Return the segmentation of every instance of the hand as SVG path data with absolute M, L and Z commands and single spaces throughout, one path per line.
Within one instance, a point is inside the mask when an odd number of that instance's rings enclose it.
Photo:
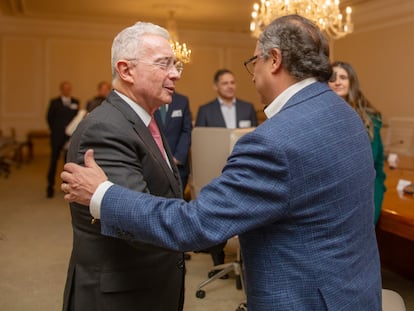
M 61 188 L 64 193 L 65 191 L 64 199 L 68 202 L 76 202 L 83 205 L 89 205 L 93 194 L 101 183 L 107 180 L 107 177 L 102 169 L 97 164 L 94 159 L 94 154 L 92 149 L 90 149 L 85 152 L 84 159 L 85 167 L 72 163 L 68 163 L 64 165 L 64 170 L 61 174 L 62 181 Z

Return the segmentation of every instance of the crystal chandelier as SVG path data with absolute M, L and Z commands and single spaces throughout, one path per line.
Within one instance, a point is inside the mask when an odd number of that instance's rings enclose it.
M 170 43 L 173 50 L 178 61 L 180 61 L 184 63 L 188 63 L 190 62 L 191 54 L 191 50 L 187 48 L 187 46 L 185 43 L 181 44 L 179 43 L 176 23 L 174 19 L 174 12 L 170 10 L 169 18 L 167 21 L 166 29 L 167 29 L 170 35 Z
M 353 24 L 351 18 L 352 9 L 350 7 L 346 7 L 346 16 L 345 21 L 339 9 L 339 0 L 260 0 L 260 4 L 256 3 L 253 6 L 253 10 L 251 14 L 252 18 L 250 26 L 250 30 L 253 36 L 257 38 L 266 26 L 274 19 L 281 16 L 291 14 L 296 14 L 301 15 L 311 20 L 316 24 L 332 39 L 339 39 L 353 32 Z

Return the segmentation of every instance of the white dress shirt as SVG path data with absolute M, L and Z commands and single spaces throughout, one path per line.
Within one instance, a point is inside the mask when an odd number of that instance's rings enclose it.
M 316 80 L 315 78 L 307 78 L 290 86 L 280 94 L 268 105 L 264 111 L 265 115 L 266 113 L 267 118 L 270 118 L 279 112 L 291 97 L 298 92 L 307 86 L 317 81 Z
M 237 127 L 237 123 L 236 108 L 236 99 L 233 99 L 231 105 L 226 104 L 222 98 L 218 97 L 218 101 L 219 101 L 222 114 L 227 128 L 233 129 Z

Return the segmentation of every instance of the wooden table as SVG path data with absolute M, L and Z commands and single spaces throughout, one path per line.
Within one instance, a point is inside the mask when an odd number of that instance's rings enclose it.
M 395 271 L 409 278 L 414 280 L 414 195 L 399 193 L 396 189 L 399 180 L 402 179 L 414 182 L 414 157 L 400 157 L 397 169 L 389 169 L 387 165 L 384 169 L 387 176 L 386 183 L 387 189 L 384 198 L 381 215 L 377 228 L 377 237 L 382 264 Z
M 32 130 L 27 133 L 27 142 L 26 142 L 28 149 L 28 160 L 32 160 L 34 156 L 34 145 L 33 141 L 36 139 L 49 139 L 50 135 L 49 131 L 47 130 Z

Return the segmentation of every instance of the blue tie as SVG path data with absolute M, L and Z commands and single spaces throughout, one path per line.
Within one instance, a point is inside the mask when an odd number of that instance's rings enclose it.
M 166 118 L 166 113 L 167 113 L 166 109 L 166 105 L 162 105 L 159 110 L 160 110 L 161 119 L 163 124 L 165 124 Z

